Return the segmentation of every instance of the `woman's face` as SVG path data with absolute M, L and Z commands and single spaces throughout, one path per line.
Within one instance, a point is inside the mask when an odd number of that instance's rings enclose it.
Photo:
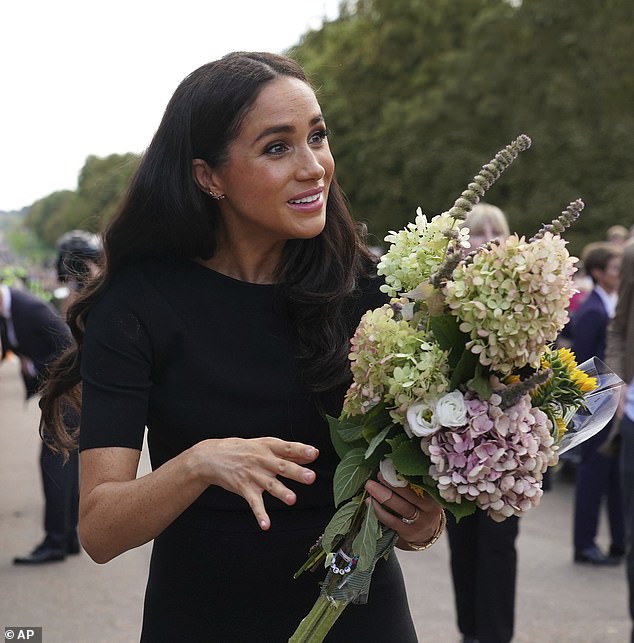
M 493 227 L 489 221 L 485 221 L 480 231 L 475 233 L 471 232 L 469 238 L 470 249 L 473 250 L 486 243 L 493 240 L 502 240 L 505 236 L 493 228 Z
M 314 92 L 306 83 L 294 78 L 284 77 L 269 82 L 261 91 L 252 108 L 246 115 L 238 135 L 228 147 L 228 162 L 210 170 L 211 190 L 224 194 L 225 198 L 219 202 L 226 231 L 231 242 L 248 239 L 252 242 L 273 243 L 286 240 L 312 238 L 322 231 L 325 223 L 327 198 L 334 171 L 334 161 L 329 148 L 325 123 Z

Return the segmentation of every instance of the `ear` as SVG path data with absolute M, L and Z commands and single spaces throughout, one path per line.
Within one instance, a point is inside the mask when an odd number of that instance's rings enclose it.
M 215 174 L 212 169 L 205 160 L 196 158 L 192 162 L 192 172 L 194 180 L 200 189 L 207 194 L 211 192 L 222 192 L 221 187 L 216 183 Z

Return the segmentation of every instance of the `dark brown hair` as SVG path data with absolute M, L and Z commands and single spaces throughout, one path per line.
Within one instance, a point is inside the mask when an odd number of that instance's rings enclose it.
M 66 399 L 78 407 L 81 402 L 80 360 L 86 320 L 93 306 L 118 272 L 127 265 L 153 257 L 197 258 L 208 259 L 215 253 L 218 205 L 197 187 L 192 176 L 192 159 L 202 158 L 213 168 L 226 162 L 228 145 L 238 134 L 245 115 L 253 105 L 265 84 L 281 76 L 290 76 L 308 83 L 305 73 L 294 60 L 271 53 L 236 52 L 201 67 L 184 79 L 169 102 L 160 125 L 131 182 L 120 209 L 104 233 L 105 266 L 102 272 L 79 297 L 69 310 L 68 321 L 76 344 L 52 365 L 43 393 L 41 432 L 64 453 L 76 446 L 77 432 L 68 431 L 62 420 L 62 412 Z M 279 271 L 279 297 L 289 316 L 297 338 L 306 384 L 312 391 L 319 392 L 340 384 L 349 376 L 346 364 L 350 337 L 354 329 L 343 312 L 356 288 L 358 279 L 372 271 L 373 259 L 365 244 L 361 230 L 353 220 L 337 181 L 333 180 L 328 197 L 326 222 L 323 232 L 313 239 L 287 241 Z

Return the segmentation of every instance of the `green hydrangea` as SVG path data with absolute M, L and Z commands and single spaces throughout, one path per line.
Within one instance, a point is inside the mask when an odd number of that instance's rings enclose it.
M 448 377 L 449 369 L 446 353 L 416 324 L 402 318 L 397 301 L 365 313 L 351 341 L 352 347 L 350 356 L 352 373 L 354 380 L 346 395 L 343 411 L 347 415 L 363 415 L 380 402 L 385 404 L 395 422 L 405 425 L 406 410 L 414 401 L 431 395 L 436 396 L 446 392 L 449 384 Z
M 478 355 L 480 363 L 499 373 L 508 374 L 527 365 L 538 368 L 546 345 L 553 342 L 568 320 L 568 304 L 574 289 L 572 277 L 577 259 L 568 254 L 565 240 L 547 231 L 543 237 L 528 242 L 514 234 L 500 244 L 484 248 L 456 268 L 451 279 L 444 284 L 446 301 L 452 313 L 459 318 L 461 330 L 471 337 L 465 348 Z
M 449 240 L 454 239 L 460 244 L 468 245 L 468 230 L 464 227 L 458 229 L 456 219 L 447 213 L 436 215 L 429 221 L 418 207 L 415 221 L 408 223 L 406 227 L 398 232 L 391 231 L 384 240 L 391 245 L 386 254 L 382 256 L 378 266 L 378 274 L 384 276 L 386 284 L 380 288 L 391 297 L 413 290 L 423 281 L 428 281 L 444 262 L 446 258 Z

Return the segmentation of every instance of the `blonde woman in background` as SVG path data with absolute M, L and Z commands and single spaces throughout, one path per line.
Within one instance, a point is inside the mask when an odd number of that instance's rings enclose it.
M 483 511 L 479 509 L 473 514 L 462 519 L 458 523 L 447 513 L 447 527 L 450 550 L 450 561 L 454 592 L 458 627 L 463 637 L 463 643 L 508 643 L 513 637 L 517 557 L 515 543 L 518 533 L 518 517 L 513 516 L 500 523 L 494 521 Z M 510 235 L 509 225 L 503 210 L 491 204 L 481 203 L 475 206 L 467 218 L 464 225 L 469 228 L 471 250 L 493 239 L 503 240 Z

